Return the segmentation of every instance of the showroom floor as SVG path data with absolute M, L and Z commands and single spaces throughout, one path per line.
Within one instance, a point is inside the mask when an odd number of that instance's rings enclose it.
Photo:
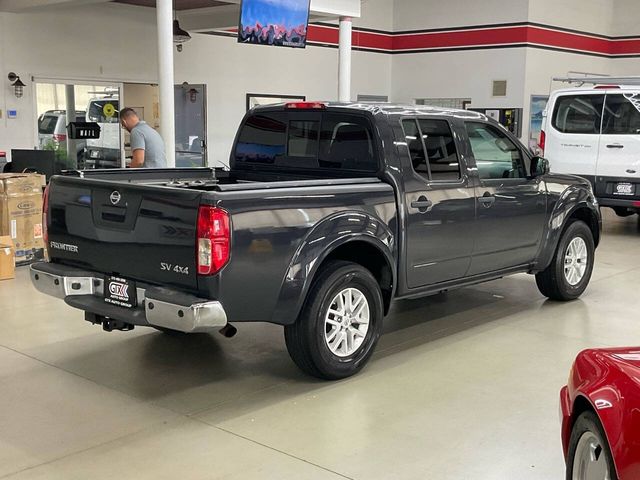
M 0 282 L 0 478 L 77 479 L 147 478 L 302 479 L 312 478 L 403 479 L 562 479 L 564 467 L 559 440 L 558 391 L 565 381 L 574 356 L 585 347 L 640 344 L 636 302 L 640 274 L 639 229 L 636 218 L 619 219 L 605 211 L 605 230 L 592 283 L 582 300 L 567 304 L 547 302 L 539 295 L 532 277 L 521 275 L 427 299 L 398 302 L 386 322 L 386 331 L 368 368 L 355 378 L 335 383 L 318 382 L 300 374 L 287 355 L 279 326 L 242 324 L 235 339 L 206 335 L 176 338 L 148 329 L 108 333 L 83 321 L 81 313 L 32 290 L 25 267 L 18 270 L 16 280 Z

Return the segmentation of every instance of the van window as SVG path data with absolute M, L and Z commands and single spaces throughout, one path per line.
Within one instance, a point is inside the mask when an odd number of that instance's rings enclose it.
M 552 118 L 552 124 L 555 129 L 562 133 L 575 134 L 600 134 L 600 129 L 604 99 L 604 95 L 571 95 L 567 96 L 561 96 L 557 99 Z
M 119 117 L 118 113 L 119 109 L 119 100 L 103 99 L 105 100 L 94 100 L 90 102 L 87 117 L 88 121 L 100 123 L 119 123 Z M 109 104 L 112 106 L 115 113 L 111 116 L 107 116 L 105 112 L 105 108 Z M 109 107 L 106 112 L 110 114 L 111 107 Z
M 473 155 L 475 159 L 480 179 L 526 178 L 526 168 L 522 152 L 515 143 L 510 140 L 506 134 L 495 127 L 484 123 L 468 122 L 466 127 Z
M 609 135 L 621 135 L 640 134 L 640 94 L 617 94 L 606 96 L 602 134 Z

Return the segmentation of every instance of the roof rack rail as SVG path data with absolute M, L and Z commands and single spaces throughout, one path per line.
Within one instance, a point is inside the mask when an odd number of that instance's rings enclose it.
M 579 86 L 588 85 L 600 85 L 623 86 L 640 86 L 640 76 L 607 77 L 603 76 L 598 77 L 554 77 L 553 81 L 566 83 L 579 84 Z

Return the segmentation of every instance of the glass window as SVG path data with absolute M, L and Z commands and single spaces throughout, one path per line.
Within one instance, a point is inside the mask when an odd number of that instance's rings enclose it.
M 569 96 L 562 96 L 557 99 L 552 118 L 552 124 L 554 128 L 563 133 L 578 134 L 599 134 L 601 122 L 604 99 L 604 95 L 573 95 Z
M 420 132 L 418 126 L 417 121 L 412 119 L 411 120 L 407 119 L 402 122 L 408 149 L 409 149 L 411 160 L 414 170 L 419 174 L 429 180 L 429 173 L 423 144 L 420 137 Z
M 102 99 L 100 100 L 94 100 L 90 101 L 87 116 L 88 121 L 100 123 L 119 123 L 119 101 L 116 99 Z
M 318 154 L 318 140 L 319 122 L 315 121 L 289 121 L 288 149 L 288 156 L 293 157 L 301 157 L 316 158 Z
M 373 139 L 368 122 L 362 117 L 347 115 L 326 113 L 323 117 L 320 139 L 319 167 L 324 168 L 373 172 L 378 172 L 378 163 L 374 153 Z
M 506 133 L 502 132 L 497 128 L 487 124 L 470 122 L 466 126 L 473 154 L 475 158 L 480 178 L 485 179 L 518 178 L 526 178 L 526 171 L 521 150 L 507 137 Z
M 619 95 L 607 95 L 604 113 L 604 118 L 602 130 L 602 134 L 613 135 L 621 135 L 640 134 L 640 94 L 621 94 Z
M 55 130 L 56 124 L 57 126 L 58 116 L 56 115 L 44 115 L 40 117 L 38 124 L 38 134 L 53 134 Z
M 428 160 L 431 180 L 436 181 L 455 181 L 461 178 L 459 161 L 454 140 L 448 122 L 444 120 L 420 119 L 419 124 L 426 151 L 426 155 Z
M 286 125 L 284 115 L 275 113 L 273 114 L 262 114 L 249 117 L 241 130 L 235 152 L 236 161 L 254 163 L 274 164 L 277 158 L 284 156 L 285 152 Z

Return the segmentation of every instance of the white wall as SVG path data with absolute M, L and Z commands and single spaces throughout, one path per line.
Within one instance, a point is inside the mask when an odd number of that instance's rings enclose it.
M 529 0 L 529 21 L 533 22 L 605 35 L 616 35 L 612 30 L 612 23 L 615 3 L 622 0 Z
M 528 6 L 529 0 L 476 0 L 472 1 L 466 0 L 395 0 L 394 19 L 394 30 L 398 31 L 422 29 L 440 28 L 522 21 L 526 21 L 528 13 Z

